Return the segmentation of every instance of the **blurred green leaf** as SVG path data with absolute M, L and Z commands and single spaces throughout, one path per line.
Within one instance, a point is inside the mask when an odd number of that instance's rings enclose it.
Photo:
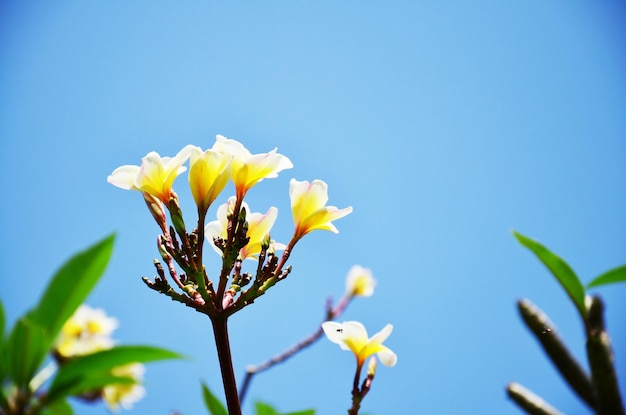
M 257 402 L 255 403 L 256 415 L 280 415 L 273 407 L 268 404 L 261 402 Z
M 55 340 L 62 326 L 85 300 L 101 277 L 105 270 L 112 252 L 114 241 L 114 235 L 110 235 L 85 250 L 78 253 L 65 262 L 52 278 L 39 302 L 29 314 L 30 319 L 46 329 L 46 333 L 51 343 Z M 50 342 L 47 347 L 51 346 Z
M 291 412 L 283 415 L 315 415 L 315 409 L 308 409 L 310 410 L 304 410 L 295 412 Z
M 4 337 L 4 335 L 6 320 L 5 314 L 2 302 L 0 300 L 0 344 Z
M 536 241 L 516 232 L 512 233 L 521 244 L 531 250 L 537 257 L 550 271 L 565 290 L 568 295 L 575 305 L 584 320 L 586 320 L 585 293 L 584 287 L 575 273 L 569 265 L 561 258 Z
M 597 287 L 598 286 L 620 282 L 626 282 L 626 265 L 618 267 L 604 273 L 594 279 L 588 284 L 587 283 L 587 288 Z
M 6 318 L 3 306 L 0 300 L 0 387 L 7 376 L 7 363 L 6 358 L 7 353 L 5 349 L 6 347 L 4 332 L 6 323 Z M 0 407 L 4 404 L 0 401 Z M 0 395 L 2 395 L 2 391 L 0 389 Z M 0 396 L 0 400 L 4 397 Z
M 127 383 L 123 380 L 128 378 L 114 376 L 109 373 L 114 368 L 134 363 L 142 363 L 159 360 L 181 358 L 179 354 L 167 350 L 149 346 L 118 346 L 114 348 L 78 357 L 61 366 L 50 387 L 48 393 L 50 401 L 64 397 L 78 390 L 83 390 L 95 389 L 108 383 L 102 384 L 102 379 L 116 379 L 120 381 L 111 383 Z
M 74 415 L 74 412 L 72 408 L 66 400 L 58 400 L 50 405 L 49 405 L 42 409 L 39 413 L 41 415 Z
M 282 414 L 278 412 L 275 408 L 270 405 L 266 403 L 260 402 L 255 402 L 256 415 L 314 415 L 316 410 L 311 409 L 293 412 Z
M 49 340 L 45 333 L 45 329 L 30 320 L 26 317 L 22 317 L 15 325 L 7 341 L 6 348 L 6 362 L 8 374 L 16 384 L 21 387 L 27 385 L 43 362 L 47 356 Z
M 202 383 L 202 389 L 204 401 L 206 407 L 211 415 L 228 415 L 227 410 L 220 400 L 216 397 L 204 383 Z

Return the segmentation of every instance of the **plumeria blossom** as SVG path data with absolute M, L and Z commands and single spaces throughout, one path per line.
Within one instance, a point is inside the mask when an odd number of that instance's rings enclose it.
M 359 265 L 354 265 L 349 271 L 346 280 L 346 295 L 351 296 L 357 296 L 368 297 L 373 295 L 376 282 L 372 275 L 372 271 Z
M 327 230 L 338 234 L 337 228 L 331 222 L 343 217 L 352 212 L 352 206 L 340 209 L 334 206 L 326 206 L 328 199 L 328 185 L 324 182 L 320 180 L 314 180 L 310 183 L 307 181 L 298 181 L 293 178 L 290 182 L 290 187 L 289 191 L 292 211 L 295 228 L 294 239 L 299 239 L 308 233 L 314 230 Z
M 79 356 L 84 355 L 111 348 L 115 344 L 110 336 L 117 327 L 118 323 L 116 319 L 107 316 L 103 310 L 90 308 L 89 306 L 81 305 L 72 316 L 64 324 L 55 345 L 55 350 L 57 354 L 64 358 Z
M 358 367 L 361 367 L 367 358 L 375 354 L 385 366 L 391 367 L 395 365 L 397 361 L 397 357 L 395 353 L 382 344 L 389 336 L 393 329 L 392 325 L 388 324 L 380 331 L 368 339 L 367 331 L 361 322 L 349 321 L 342 323 L 332 321 L 328 321 L 321 324 L 324 332 L 330 341 L 337 344 L 344 350 L 349 350 L 353 352 L 356 357 Z
M 271 206 L 265 214 L 259 213 L 247 213 L 246 218 L 248 225 L 247 236 L 249 240 L 248 244 L 239 251 L 239 259 L 250 259 L 254 260 L 259 254 L 261 250 L 261 245 L 269 233 L 277 217 L 278 209 Z M 221 205 L 217 211 L 217 220 L 208 223 L 205 228 L 205 235 L 217 253 L 222 255 L 221 250 L 214 244 L 214 238 L 219 237 L 225 239 L 227 236 L 228 214 L 232 212 L 236 199 L 235 197 L 230 197 L 226 204 Z M 285 245 L 271 241 L 269 251 L 284 249 Z M 248 205 L 243 201 L 242 208 L 249 212 Z
M 232 157 L 211 149 L 207 150 L 203 152 L 199 147 L 191 146 L 190 158 L 189 181 L 191 191 L 195 201 L 200 211 L 205 212 L 225 187 L 230 177 L 230 172 L 229 168 Z
M 145 370 L 144 365 L 137 363 L 123 366 L 115 368 L 111 371 L 111 375 L 127 377 L 134 379 L 137 383 L 125 384 L 127 383 L 113 384 L 105 386 L 102 391 L 102 399 L 111 411 L 117 412 L 120 407 L 126 410 L 131 409 L 134 404 L 145 396 L 145 388 L 139 383 L 142 381 Z
M 254 155 L 239 142 L 235 140 L 227 138 L 221 135 L 217 135 L 215 144 L 213 145 L 212 149 L 227 155 L 232 156 L 231 167 L 231 176 L 236 189 L 236 194 L 238 199 L 242 199 L 248 190 L 256 184 L 265 178 L 273 178 L 277 177 L 279 172 L 293 167 L 292 162 L 285 156 L 277 153 L 277 148 L 267 153 L 262 153 Z
M 151 152 L 142 158 L 141 166 L 129 165 L 125 165 L 117 168 L 108 176 L 107 181 L 112 184 L 123 189 L 130 190 L 138 190 L 149 194 L 157 198 L 167 206 L 171 196 L 173 182 L 177 176 L 187 170 L 183 165 L 189 157 L 193 146 L 189 145 L 180 150 L 175 157 L 161 157 L 157 152 Z

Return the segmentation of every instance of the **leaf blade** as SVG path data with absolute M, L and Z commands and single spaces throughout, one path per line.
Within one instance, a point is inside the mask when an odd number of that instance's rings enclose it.
M 179 358 L 183 357 L 177 353 L 164 349 L 148 346 L 118 346 L 113 348 L 87 355 L 78 357 L 61 367 L 57 373 L 52 383 L 48 392 L 51 401 L 66 396 L 74 390 L 80 385 L 99 377 L 109 376 L 108 372 L 117 367 L 135 363 L 143 363 L 160 360 Z
M 587 288 L 591 288 L 614 283 L 622 282 L 626 282 L 626 265 L 623 265 L 612 269 L 600 275 L 587 284 Z
M 207 384 L 202 383 L 202 389 L 204 402 L 207 409 L 211 415 L 228 415 L 227 409 L 222 403 L 210 390 L 206 385 Z
M 85 300 L 103 274 L 110 259 L 112 253 L 115 235 L 111 234 L 98 242 L 70 257 L 55 273 L 35 308 L 29 314 L 30 318 L 44 328 L 49 338 L 54 341 L 64 324 Z
M 7 341 L 5 358 L 6 370 L 8 374 L 18 386 L 26 386 L 32 378 L 47 356 L 49 340 L 46 336 L 45 329 L 33 322 L 25 315 L 17 321 Z
M 515 237 L 519 243 L 533 252 L 538 259 L 546 266 L 564 289 L 576 307 L 583 319 L 586 320 L 585 289 L 580 280 L 568 263 L 560 257 L 538 242 L 517 232 L 513 231 Z

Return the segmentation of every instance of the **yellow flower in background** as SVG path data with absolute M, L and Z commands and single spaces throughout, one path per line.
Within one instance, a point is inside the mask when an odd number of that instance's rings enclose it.
M 215 144 L 211 148 L 226 155 L 232 156 L 231 167 L 231 176 L 236 189 L 237 198 L 242 199 L 248 190 L 256 184 L 265 178 L 273 178 L 277 177 L 279 172 L 293 167 L 291 161 L 285 156 L 277 153 L 277 148 L 267 153 L 262 153 L 254 155 L 239 142 L 235 140 L 227 138 L 221 135 L 217 135 Z
M 262 243 L 266 238 L 275 222 L 278 213 L 278 209 L 271 206 L 265 214 L 259 213 L 250 213 L 247 203 L 243 202 L 241 208 L 247 210 L 246 220 L 248 224 L 247 236 L 249 240 L 248 244 L 239 250 L 239 259 L 255 259 L 260 253 Z M 205 228 L 205 236 L 218 254 L 222 255 L 221 251 L 214 243 L 214 238 L 218 237 L 225 239 L 227 236 L 228 214 L 232 212 L 236 199 L 235 197 L 230 197 L 226 204 L 221 205 L 217 211 L 217 220 L 208 223 Z M 286 245 L 271 241 L 269 251 L 284 249 Z
M 151 152 L 142 158 L 141 166 L 125 165 L 117 168 L 108 176 L 107 181 L 112 184 L 123 189 L 130 190 L 138 190 L 149 194 L 159 199 L 167 206 L 169 203 L 173 183 L 176 177 L 185 171 L 186 167 L 183 165 L 189 157 L 193 146 L 189 145 L 181 150 L 175 157 L 161 157 L 157 152 Z
M 372 271 L 359 265 L 354 265 L 349 271 L 346 280 L 346 295 L 351 296 L 357 296 L 368 297 L 373 295 L 376 282 L 372 275 Z
M 330 341 L 339 345 L 344 350 L 349 350 L 353 352 L 356 357 L 358 366 L 361 367 L 367 358 L 375 354 L 385 366 L 391 367 L 395 365 L 397 361 L 397 357 L 395 353 L 382 344 L 389 336 L 393 329 L 392 325 L 388 324 L 380 331 L 370 338 L 368 338 L 367 332 L 364 326 L 360 322 L 352 321 L 341 323 L 331 321 L 327 321 L 322 324 L 324 332 Z
M 193 146 L 190 152 L 190 158 L 189 181 L 191 191 L 195 201 L 200 211 L 205 212 L 225 187 L 230 177 L 230 172 L 229 168 L 232 157 L 211 149 L 207 150 L 203 152 L 199 147 Z
M 135 379 L 136 383 L 132 384 L 111 384 L 104 387 L 102 391 L 102 399 L 110 410 L 116 412 L 121 408 L 128 410 L 132 408 L 135 403 L 142 399 L 145 395 L 145 389 L 140 383 L 142 380 L 145 369 L 142 364 L 136 363 L 115 368 L 111 371 L 111 375 L 127 377 Z
M 301 237 L 314 230 L 327 230 L 338 234 L 337 228 L 331 222 L 347 215 L 352 212 L 352 207 L 348 207 L 340 209 L 334 206 L 325 206 L 328 200 L 328 187 L 326 183 L 320 180 L 314 180 L 310 183 L 306 181 L 298 181 L 293 178 L 290 182 L 290 196 L 293 218 L 295 226 L 295 232 L 294 239 L 300 239 Z
M 72 316 L 66 322 L 63 326 L 55 344 L 55 351 L 61 356 L 65 358 L 84 355 L 107 349 L 113 347 L 114 343 L 110 336 L 114 330 L 118 327 L 118 323 L 116 319 L 107 316 L 103 310 L 99 309 L 94 309 L 85 305 L 81 305 Z

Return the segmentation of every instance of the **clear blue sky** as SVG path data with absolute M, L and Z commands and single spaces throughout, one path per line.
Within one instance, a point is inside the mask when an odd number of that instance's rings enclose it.
M 396 368 L 381 367 L 363 409 L 370 414 L 519 414 L 504 394 L 505 383 L 516 379 L 567 413 L 589 413 L 564 386 L 516 314 L 515 301 L 525 296 L 544 308 L 578 357 L 584 358 L 583 331 L 573 306 L 537 260 L 511 237 L 512 228 L 541 241 L 568 260 L 584 281 L 626 261 L 626 11 L 623 2 L 532 1 L 517 5 L 506 2 L 251 2 L 243 3 L 139 1 L 80 2 L 4 1 L 0 5 L 0 190 L 4 197 L 1 219 L 3 260 L 2 298 L 11 321 L 34 304 L 49 276 L 71 253 L 116 230 L 118 238 L 110 268 L 88 302 L 121 320 L 116 338 L 123 343 L 147 343 L 170 348 L 190 356 L 192 360 L 149 365 L 146 375 L 147 395 L 134 412 L 166 414 L 174 408 L 187 415 L 203 413 L 199 380 L 221 391 L 209 320 L 145 288 L 139 277 L 152 276 L 157 230 L 138 193 L 125 192 L 106 183 L 106 176 L 120 164 L 137 164 L 149 150 L 172 156 L 187 143 L 210 148 L 217 133 L 239 140 L 255 153 L 277 147 L 296 167 L 252 189 L 248 202 L 256 212 L 277 205 L 280 214 L 272 236 L 285 242 L 292 230 L 288 196 L 289 179 L 323 179 L 329 184 L 331 205 L 354 207 L 354 213 L 336 223 L 340 234 L 318 232 L 304 239 L 292 255 L 293 272 L 289 279 L 231 320 L 233 354 L 240 377 L 247 364 L 260 362 L 314 330 L 322 315 L 326 295 L 341 296 L 346 272 L 355 263 L 371 268 L 379 282 L 375 297 L 356 301 L 343 318 L 360 320 L 373 332 L 392 322 L 396 328 L 387 343 L 399 356 Z M 343 413 L 349 405 L 353 359 L 325 339 L 292 361 L 254 379 L 248 398 L 265 400 L 285 411 L 316 407 L 321 415 Z M 607 318 L 617 352 L 622 388 L 626 392 L 625 284 L 597 290 L 607 300 Z M 183 178 L 175 184 L 192 222 L 191 198 Z M 105 409 L 80 406 L 79 413 L 100 415 Z M 209 249 L 209 270 L 218 263 Z M 229 186 L 220 202 L 233 192 Z

